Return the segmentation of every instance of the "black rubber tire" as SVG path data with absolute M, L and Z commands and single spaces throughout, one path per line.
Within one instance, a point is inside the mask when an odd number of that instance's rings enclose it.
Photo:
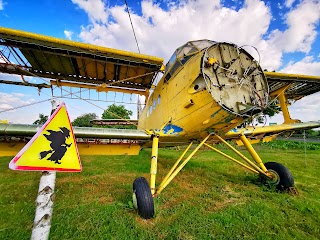
M 268 171 L 269 170 L 273 171 L 277 173 L 279 177 L 279 179 L 278 183 L 275 184 L 277 189 L 280 190 L 286 190 L 292 187 L 294 187 L 294 179 L 291 173 L 286 167 L 279 163 L 275 162 L 268 162 L 264 164 Z
M 154 201 L 152 196 L 150 187 L 146 179 L 142 177 L 138 177 L 140 178 L 135 179 L 133 183 L 133 193 L 135 193 L 137 204 L 137 209 L 140 216 L 145 219 L 149 219 L 153 217 L 155 213 L 154 208 Z

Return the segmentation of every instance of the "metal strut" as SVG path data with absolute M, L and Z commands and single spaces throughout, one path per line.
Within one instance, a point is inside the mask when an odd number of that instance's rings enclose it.
M 151 179 L 150 184 L 152 196 L 158 196 L 166 187 L 176 176 L 188 162 L 203 145 L 208 147 L 216 152 L 229 159 L 250 171 L 256 174 L 260 174 L 265 176 L 269 178 L 272 178 L 268 172 L 261 159 L 257 153 L 254 149 L 249 141 L 243 133 L 239 136 L 244 145 L 254 160 L 255 160 L 256 164 L 250 160 L 227 142 L 223 138 L 216 134 L 213 135 L 233 151 L 241 157 L 247 164 L 245 164 L 228 155 L 208 144 L 206 142 L 212 134 L 210 133 L 189 155 L 180 165 L 180 163 L 194 142 L 191 142 L 178 159 L 159 185 L 159 188 L 156 189 L 155 184 L 156 180 L 157 168 L 158 144 L 158 140 L 159 136 L 155 135 L 153 138 L 152 148 L 151 169 Z
M 152 150 L 151 164 L 150 175 L 151 173 L 150 182 L 150 186 L 152 195 L 156 194 L 155 193 L 155 186 L 157 170 L 157 165 L 158 151 L 159 135 L 155 135 L 154 137 L 153 135 Z
M 192 144 L 191 142 L 187 148 L 176 162 L 172 168 L 164 179 L 161 183 L 159 187 L 154 195 L 159 195 L 163 190 L 176 176 L 188 162 L 195 154 L 199 149 L 201 147 L 202 147 L 211 135 L 211 132 L 192 152 L 178 167 L 178 165 L 185 155 L 190 148 Z

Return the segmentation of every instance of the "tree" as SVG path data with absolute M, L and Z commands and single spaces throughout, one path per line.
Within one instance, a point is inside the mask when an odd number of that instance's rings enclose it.
M 92 127 L 92 124 L 90 122 L 91 120 L 96 119 L 98 118 L 96 114 L 94 113 L 86 113 L 88 114 L 84 114 L 76 118 L 72 123 L 73 126 L 86 127 Z
M 123 105 L 118 105 L 112 104 L 104 111 L 102 115 L 102 119 L 130 119 L 130 115 L 131 117 L 133 113 L 131 110 L 127 110 Z M 111 125 L 106 125 L 102 127 L 111 128 L 130 129 L 136 129 L 136 126 L 134 125 L 115 125 L 109 126 Z
M 104 111 L 102 115 L 102 119 L 130 119 L 130 115 L 131 117 L 133 113 L 131 110 L 127 110 L 124 106 L 125 105 L 118 105 L 112 104 Z
M 280 112 L 281 112 L 281 108 L 276 101 L 272 101 L 267 108 L 263 110 L 263 112 L 264 114 L 269 116 L 270 117 L 271 117 Z
M 43 114 L 39 114 L 39 119 L 38 119 L 34 122 L 32 123 L 35 124 L 40 125 L 45 123 L 48 119 L 48 116 Z

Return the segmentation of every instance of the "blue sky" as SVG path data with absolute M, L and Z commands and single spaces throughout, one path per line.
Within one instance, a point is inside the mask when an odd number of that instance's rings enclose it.
M 261 56 L 261 64 L 264 69 L 313 75 L 320 75 L 320 4 L 319 0 L 310 0 L 264 1 L 254 0 L 240 1 L 236 0 L 166 1 L 135 1 L 127 0 L 140 47 L 142 53 L 163 57 L 167 61 L 174 49 L 190 40 L 207 38 L 218 41 L 229 41 L 241 45 L 253 45 L 258 49 Z M 137 52 L 137 48 L 133 36 L 128 16 L 125 10 L 124 1 L 78 0 L 67 1 L 57 0 L 30 1 L 16 0 L 0 0 L 0 26 L 23 30 L 51 36 Z M 8 112 L 1 111 L 9 108 L 50 98 L 50 91 L 43 91 L 38 95 L 37 89 L 5 85 L 1 84 L 0 88 L 0 119 L 7 119 L 11 122 L 31 123 L 36 120 L 39 113 L 49 114 L 50 104 L 48 102 Z M 299 118 L 305 121 L 310 120 L 320 119 L 320 115 L 316 114 L 317 103 L 320 98 L 317 94 L 305 98 L 291 107 L 293 117 Z M 66 100 L 70 115 L 72 119 L 82 114 L 94 111 L 101 117 L 102 110 L 85 103 L 75 100 Z M 109 103 L 98 103 L 101 108 L 106 108 Z M 43 80 L 32 78 L 31 82 L 43 82 Z M 130 105 L 130 109 L 135 112 L 135 105 Z M 1 79 L 8 79 L 8 76 L 0 75 Z M 282 121 L 280 116 L 273 121 Z

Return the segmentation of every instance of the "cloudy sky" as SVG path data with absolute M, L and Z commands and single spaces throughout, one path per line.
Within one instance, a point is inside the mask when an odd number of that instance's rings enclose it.
M 141 53 L 163 57 L 166 62 L 174 50 L 188 41 L 199 39 L 206 39 L 233 42 L 241 46 L 248 45 L 256 47 L 260 54 L 260 62 L 263 69 L 292 73 L 296 73 L 312 75 L 320 75 L 320 0 L 306 0 L 268 1 L 251 0 L 243 1 L 234 0 L 162 1 L 133 1 L 127 0 Z M 39 1 L 11 0 L 0 0 L 0 26 L 28 31 L 51 36 L 136 52 L 138 51 L 134 38 L 124 1 L 80 0 L 45 0 Z M 37 89 L 5 85 L 1 84 L 0 89 L 0 119 L 6 119 L 14 123 L 31 123 L 37 119 L 39 113 L 49 114 L 50 110 L 50 103 L 44 100 L 51 98 L 51 91 L 42 90 L 39 95 Z M 290 107 L 292 117 L 305 121 L 314 120 L 320 120 L 320 111 L 317 111 L 320 99 L 320 93 L 306 97 Z M 95 112 L 100 116 L 109 103 L 96 103 L 100 108 L 78 100 L 66 100 L 67 105 L 71 119 L 88 112 Z M 3 112 L 14 107 L 39 102 L 45 102 L 9 111 Z M 30 82 L 43 82 L 42 79 L 30 78 Z M 132 101 L 131 96 L 119 96 L 127 101 Z M 277 116 L 271 120 L 281 123 L 281 117 Z M 6 75 L 0 74 L 0 79 L 10 79 Z M 135 111 L 135 107 L 132 103 L 129 108 Z M 253 51 L 254 57 L 259 56 Z

